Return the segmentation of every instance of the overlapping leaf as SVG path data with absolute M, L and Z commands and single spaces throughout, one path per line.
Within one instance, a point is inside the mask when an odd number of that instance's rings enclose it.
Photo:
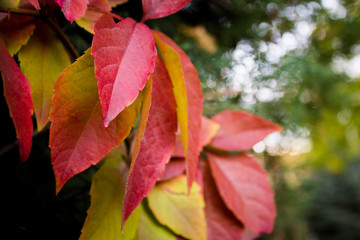
M 10 15 L 10 18 L 6 17 L 0 21 L 0 36 L 3 40 L 10 54 L 13 55 L 17 53 L 23 45 L 25 45 L 28 41 L 35 28 L 35 18 L 30 16 L 14 15 Z
M 33 125 L 31 116 L 33 112 L 33 105 L 31 97 L 31 90 L 29 81 L 23 74 L 14 60 L 7 50 L 5 45 L 0 38 L 0 70 L 3 82 L 4 94 L 9 110 L 15 126 L 17 137 L 19 141 L 20 157 L 20 161 L 25 161 L 28 157 L 30 153 L 32 144 L 32 139 Z
M 266 172 L 262 168 L 253 158 L 245 154 L 224 156 L 220 156 L 208 153 L 208 156 L 212 173 L 216 183 L 217 188 L 222 198 L 227 206 L 240 221 L 252 231 L 257 234 L 260 233 L 270 233 L 272 230 L 276 213 L 274 201 L 274 194 L 268 181 Z
M 128 218 L 131 213 L 138 205 L 141 201 L 151 190 L 155 186 L 156 181 L 160 179 L 166 164 L 169 160 L 175 144 L 175 132 L 177 127 L 176 114 L 176 106 L 172 91 L 171 83 L 168 75 L 159 57 L 157 57 L 155 70 L 152 76 L 151 104 L 147 120 L 141 118 L 136 141 L 139 145 L 139 149 L 137 146 L 134 151 L 123 205 L 124 221 Z M 138 132 L 144 131 L 141 143 L 137 139 L 141 139 L 141 133 Z
M 145 25 L 141 23 L 137 23 L 129 17 L 116 24 L 110 15 L 107 14 L 100 18 L 95 26 L 95 33 L 92 46 L 92 54 L 95 59 L 96 76 L 98 80 L 98 86 L 102 109 L 104 125 L 107 126 L 123 109 L 131 104 L 136 98 L 145 85 L 146 81 L 154 69 L 155 64 L 156 50 L 151 30 Z
M 140 204 L 139 207 L 141 211 L 140 221 L 139 224 L 136 237 L 134 240 L 145 240 L 143 239 L 152 240 L 176 240 L 176 237 L 167 229 L 159 224 L 150 211 L 150 210 L 144 207 L 143 204 Z
M 208 240 L 235 240 L 233 239 L 241 240 L 243 232 L 243 225 L 236 218 L 233 214 L 226 206 L 220 196 L 217 189 L 214 181 L 211 174 L 208 162 L 202 160 L 200 163 L 203 175 L 204 183 L 205 208 L 205 212 L 207 224 L 207 230 Z
M 167 226 L 177 234 L 189 239 L 206 240 L 206 223 L 204 211 L 204 202 L 199 185 L 195 181 L 189 195 L 187 193 L 187 183 L 185 176 L 181 176 L 171 180 L 163 182 L 155 186 L 148 196 L 148 200 L 150 208 L 159 222 L 162 224 Z
M 171 159 L 166 166 L 164 171 L 160 180 L 165 181 L 163 180 L 168 180 L 177 176 L 182 175 L 185 171 L 185 163 L 184 159 L 180 158 L 179 159 L 175 158 L 173 159 Z
M 142 0 L 143 10 L 143 17 L 142 21 L 146 21 L 145 20 L 158 18 L 165 17 L 174 13 L 178 11 L 191 1 L 192 0 Z
M 230 151 L 242 151 L 250 149 L 251 147 L 264 138 L 269 134 L 276 131 L 280 131 L 281 127 L 261 117 L 253 115 L 249 113 L 242 111 L 232 111 L 226 110 L 216 115 L 211 119 L 218 123 L 219 123 L 221 127 L 214 138 L 212 140 L 210 144 L 214 147 Z
M 49 145 L 51 149 L 52 160 L 56 181 L 56 190 L 59 191 L 66 181 L 74 175 L 97 163 L 104 157 L 128 135 L 132 127 L 136 122 L 139 113 L 140 99 L 134 102 L 131 106 L 126 108 L 106 129 L 102 123 L 101 108 L 94 73 L 94 65 L 93 58 L 88 50 L 85 54 L 63 72 L 55 84 L 55 93 L 52 103 L 52 110 L 50 116 L 51 123 Z
M 128 175 L 128 168 L 120 156 L 121 152 L 117 149 L 114 149 L 104 160 L 105 162 L 100 169 L 93 177 L 92 185 L 90 190 L 91 204 L 87 213 L 87 217 L 85 221 L 80 239 L 92 240 L 107 240 L 111 239 L 126 240 L 130 240 L 135 237 L 140 218 L 141 210 L 139 209 L 135 210 L 124 226 L 123 235 L 121 231 L 122 202 L 124 197 L 127 173 Z
M 73 21 L 81 18 L 85 15 L 89 1 L 90 0 L 55 0 L 61 8 L 67 20 L 72 22 Z
M 197 72 L 195 68 L 187 56 L 172 40 L 162 33 L 157 31 L 153 31 L 155 40 L 174 87 L 174 94 L 177 106 L 177 116 L 186 158 L 186 168 L 189 190 L 195 177 L 198 161 L 198 157 L 201 149 L 200 142 L 201 121 L 202 113 L 202 104 L 203 98 L 201 88 L 201 84 Z
M 32 90 L 32 96 L 37 122 L 38 131 L 40 130 L 45 126 L 48 121 L 48 115 L 49 115 L 51 99 L 53 95 L 53 88 L 57 79 L 60 74 L 71 62 L 65 48 L 62 43 L 52 31 L 45 23 L 39 22 L 33 35 L 27 45 L 21 49 L 18 55 L 21 69 L 30 82 Z

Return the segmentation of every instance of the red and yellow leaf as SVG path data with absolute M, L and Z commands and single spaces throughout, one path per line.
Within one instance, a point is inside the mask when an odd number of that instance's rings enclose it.
M 168 227 L 177 234 L 189 239 L 203 240 L 207 239 L 206 228 L 206 223 L 204 211 L 204 202 L 200 187 L 195 181 L 189 195 L 188 194 L 186 177 L 184 175 L 173 179 L 157 184 L 149 194 L 148 196 L 148 200 L 150 208 L 159 222 Z
M 142 21 L 144 21 L 150 19 L 160 18 L 165 17 L 174 13 L 178 11 L 188 4 L 191 0 L 142 0 L 143 10 L 143 17 Z
M 23 45 L 25 45 L 28 41 L 35 28 L 35 18 L 30 16 L 16 15 L 10 15 L 10 19 L 6 17 L 0 21 L 0 36 L 3 40 L 5 44 L 7 49 L 12 56 L 17 53 Z
M 145 25 L 141 23 L 137 23 L 129 17 L 116 24 L 111 16 L 107 14 L 98 20 L 95 26 L 95 32 L 91 52 L 95 59 L 95 67 L 102 110 L 104 125 L 107 127 L 112 120 L 126 107 L 130 105 L 138 96 L 140 90 L 144 88 L 146 81 L 154 70 L 156 54 L 156 50 L 151 30 Z
M 202 170 L 204 183 L 205 209 L 205 213 L 207 224 L 207 230 L 208 240 L 235 240 L 233 239 L 241 240 L 243 232 L 243 226 L 230 210 L 226 206 L 221 198 L 217 189 L 209 168 L 209 163 L 201 159 L 200 164 Z
M 220 127 L 220 125 L 214 121 L 205 117 L 202 117 L 202 123 L 200 135 L 200 146 L 202 149 L 205 145 L 209 144 L 212 139 L 216 134 L 218 131 Z M 175 157 L 185 157 L 184 149 L 181 138 L 180 133 L 176 133 L 176 142 L 174 152 L 172 156 Z
M 202 104 L 203 98 L 201 88 L 201 84 L 196 70 L 188 57 L 171 39 L 162 33 L 157 31 L 153 31 L 154 36 L 157 46 L 159 49 L 166 68 L 168 72 L 173 85 L 174 94 L 177 106 L 177 117 L 180 128 L 182 142 L 184 147 L 186 162 L 186 169 L 189 191 L 195 178 L 198 161 L 198 157 L 201 149 L 200 142 L 201 123 L 202 113 Z
M 91 203 L 87 213 L 87 217 L 81 232 L 80 240 L 107 240 L 112 239 L 125 240 L 129 240 L 135 237 L 140 219 L 141 209 L 136 209 L 126 223 L 122 234 L 121 230 L 122 202 L 124 197 L 126 181 L 126 178 L 128 174 L 128 168 L 126 164 L 120 157 L 121 153 L 119 149 L 115 149 L 104 159 L 104 163 L 98 171 L 94 174 L 90 191 Z
M 215 180 L 217 188 L 222 198 L 227 206 L 242 223 L 256 234 L 261 233 L 270 233 L 273 228 L 274 221 L 276 214 L 274 199 L 274 194 L 270 184 L 267 179 L 267 175 L 264 169 L 257 163 L 255 159 L 245 154 L 222 156 L 211 154 L 207 154 L 209 159 L 212 174 Z
M 258 142 L 264 139 L 268 135 L 273 132 L 281 130 L 281 127 L 261 117 L 242 111 L 234 111 L 226 110 L 214 116 L 212 120 L 220 124 L 220 129 L 212 140 L 210 145 L 220 149 L 231 151 L 242 151 L 247 150 L 251 148 Z
M 38 131 L 44 127 L 48 121 L 51 100 L 53 95 L 53 88 L 58 77 L 62 72 L 71 62 L 66 50 L 62 43 L 51 29 L 44 23 L 38 22 L 36 29 L 28 44 L 21 49 L 18 55 L 21 69 L 30 82 L 32 91 L 32 96 L 36 118 Z
M 4 95 L 12 118 L 15 126 L 17 137 L 19 141 L 20 157 L 20 161 L 25 161 L 28 157 L 30 153 L 32 144 L 32 139 L 33 125 L 31 116 L 33 112 L 33 105 L 31 97 L 31 89 L 29 81 L 23 74 L 14 60 L 7 50 L 5 45 L 0 37 L 0 70 L 3 82 Z
M 27 2 L 29 2 L 36 10 L 40 10 L 40 8 L 39 1 L 37 0 L 27 0 Z
M 140 140 L 142 135 L 139 131 L 144 131 L 142 140 L 138 149 L 136 146 L 132 158 L 132 162 L 128 179 L 123 206 L 124 222 L 129 217 L 131 213 L 138 205 L 141 201 L 151 190 L 155 186 L 156 181 L 160 179 L 166 164 L 169 160 L 175 144 L 175 132 L 177 127 L 176 114 L 176 106 L 172 91 L 171 83 L 168 75 L 159 57 L 157 57 L 154 73 L 152 75 L 151 104 L 147 122 L 141 118 L 136 141 Z
M 61 8 L 67 20 L 72 22 L 73 21 L 81 18 L 85 15 L 89 1 L 90 0 L 55 0 Z
M 50 129 L 50 138 L 49 145 L 51 149 L 52 162 L 56 180 L 56 189 L 58 193 L 66 181 L 76 174 L 81 172 L 93 164 L 97 163 L 111 151 L 113 147 L 118 146 L 121 142 L 129 133 L 131 129 L 135 124 L 139 113 L 140 103 L 140 99 L 134 102 L 131 106 L 127 108 L 110 124 L 108 128 L 105 128 L 102 122 L 101 109 L 94 73 L 94 65 L 93 58 L 88 50 L 84 55 L 66 69 L 60 76 L 55 85 L 55 93 L 52 101 L 50 119 L 52 123 Z

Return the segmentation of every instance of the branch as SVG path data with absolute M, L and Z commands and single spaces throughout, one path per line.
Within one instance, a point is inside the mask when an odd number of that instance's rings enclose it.
M 7 8 L 9 9 L 0 8 L 0 12 L 4 12 L 9 14 L 9 13 L 21 15 L 25 15 L 30 16 L 39 17 L 41 16 L 40 12 L 34 10 L 26 9 L 13 9 Z

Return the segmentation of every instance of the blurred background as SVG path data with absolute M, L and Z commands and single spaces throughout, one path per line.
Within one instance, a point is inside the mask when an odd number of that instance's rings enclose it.
M 146 22 L 150 27 L 164 32 L 180 45 L 189 56 L 198 70 L 204 91 L 204 115 L 211 116 L 225 109 L 242 109 L 265 117 L 283 126 L 285 131 L 273 134 L 253 147 L 253 152 L 267 169 L 275 191 L 278 215 L 273 233 L 259 238 L 265 240 L 352 240 L 360 239 L 360 15 L 360 0 L 324 0 L 318 1 L 278 0 L 194 0 L 182 10 L 173 16 Z M 12 144 L 15 139 L 15 133 L 4 99 L 0 98 L 0 109 L 3 114 L 1 129 L 1 147 L 0 156 L 4 171 L 0 183 L 4 193 L 4 199 L 16 207 L 8 209 L 7 220 L 19 235 L 36 236 L 40 239 L 46 238 L 45 230 L 59 233 L 54 239 L 75 239 L 79 236 L 89 203 L 88 192 L 92 175 L 96 170 L 96 166 L 71 179 L 58 196 L 54 196 L 54 183 L 47 143 L 47 134 L 38 134 L 34 139 L 34 146 L 29 160 L 24 165 L 12 160 L 17 158 L 18 151 Z M 59 12 L 59 21 L 63 23 L 63 30 L 81 53 L 91 45 L 91 36 L 75 24 L 67 25 Z M 123 17 L 130 16 L 137 20 L 141 19 L 141 0 L 130 0 L 117 8 L 113 11 Z

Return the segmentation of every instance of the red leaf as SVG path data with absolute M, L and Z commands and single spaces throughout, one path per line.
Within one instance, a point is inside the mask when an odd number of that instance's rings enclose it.
M 150 29 L 145 25 L 141 23 L 137 23 L 129 17 L 116 24 L 111 16 L 107 14 L 98 20 L 95 26 L 95 33 L 92 46 L 92 54 L 95 59 L 96 76 L 98 80 L 98 86 L 102 109 L 104 125 L 107 126 L 124 108 L 128 106 L 137 98 L 139 91 L 143 89 L 147 80 L 154 69 L 156 54 L 156 50 L 154 40 Z
M 38 0 L 27 0 L 27 2 L 28 2 L 37 10 L 41 9 L 40 8 L 40 6 Z
M 222 200 L 216 187 L 213 178 L 212 178 L 208 162 L 201 160 L 200 165 L 202 170 L 204 183 L 205 207 L 205 214 L 207 222 L 207 232 L 208 240 L 231 240 L 236 239 L 241 240 L 243 232 L 243 225 L 238 221 L 234 215 L 226 206 Z
M 52 111 L 49 118 L 52 123 L 50 129 L 50 136 L 49 145 L 51 149 L 52 162 L 56 180 L 56 192 L 60 190 L 67 180 L 76 174 L 81 172 L 93 164 L 97 163 L 104 157 L 128 135 L 131 129 L 135 125 L 140 109 L 140 101 L 136 101 L 122 112 L 106 129 L 102 123 L 101 108 L 94 73 L 94 65 L 93 58 L 88 50 L 84 55 L 66 69 L 60 76 L 55 85 L 52 103 Z
M 154 186 L 156 181 L 160 179 L 166 164 L 169 160 L 175 144 L 175 132 L 177 127 L 176 114 L 176 106 L 172 91 L 172 86 L 168 75 L 164 66 L 159 57 L 157 57 L 155 69 L 152 78 L 153 83 L 151 95 L 151 104 L 144 134 L 136 160 L 132 161 L 131 170 L 128 178 L 123 205 L 123 224 L 131 213 Z
M 262 140 L 269 134 L 276 131 L 280 131 L 281 127 L 261 117 L 253 115 L 247 112 L 241 111 L 234 111 L 226 110 L 214 116 L 212 119 L 213 120 L 221 125 L 220 129 L 215 136 L 209 145 L 215 146 L 214 147 L 230 151 L 242 151 L 247 150 L 254 146 L 258 142 Z
M 143 17 L 142 21 L 144 21 L 150 19 L 161 18 L 172 14 L 178 11 L 188 4 L 191 0 L 142 0 L 143 10 Z
M 0 37 L 0 72 L 2 73 L 3 85 L 5 98 L 9 108 L 10 114 L 13 120 L 15 126 L 17 137 L 19 141 L 20 157 L 20 161 L 25 161 L 28 157 L 30 153 L 32 144 L 32 137 L 33 125 L 31 116 L 33 112 L 33 103 L 31 97 L 31 89 L 29 81 L 22 73 L 19 67 L 7 50 L 5 45 Z
M 89 2 L 89 0 L 55 0 L 58 4 L 61 7 L 66 19 L 71 22 L 78 19 L 82 18 L 85 14 L 87 9 L 87 6 Z
M 265 171 L 253 158 L 248 155 L 244 154 L 224 156 L 219 156 L 211 154 L 208 154 L 208 156 L 212 173 L 221 196 L 227 206 L 243 224 L 255 233 L 270 233 L 272 230 L 276 213 L 274 201 L 274 193 L 267 179 L 267 175 Z
M 202 106 L 203 98 L 201 86 L 197 71 L 184 51 L 177 46 L 171 39 L 162 33 L 157 31 L 153 31 L 161 40 L 163 42 L 172 48 L 179 55 L 185 83 L 186 89 L 187 104 L 188 122 L 187 131 L 188 129 L 188 141 L 187 148 L 186 165 L 186 169 L 189 191 L 193 182 L 196 174 L 198 162 L 198 158 L 200 153 L 201 148 L 200 143 L 200 139 L 202 112 Z
M 184 159 L 171 159 L 169 163 L 167 164 L 163 173 L 160 180 L 162 181 L 171 179 L 182 174 L 185 170 L 185 163 Z

